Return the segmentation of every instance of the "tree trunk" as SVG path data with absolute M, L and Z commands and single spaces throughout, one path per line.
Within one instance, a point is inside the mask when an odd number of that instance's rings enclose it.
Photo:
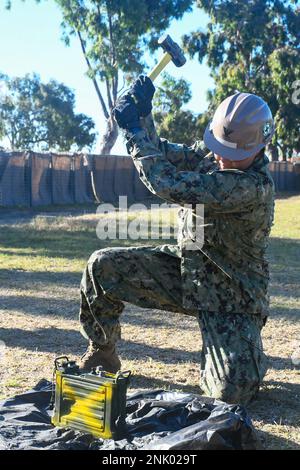
M 268 146 L 268 150 L 270 151 L 271 156 L 271 160 L 273 161 L 277 161 L 279 160 L 279 156 L 278 147 L 272 143 L 271 142 Z
M 100 145 L 100 154 L 110 154 L 113 147 L 116 142 L 118 135 L 118 128 L 117 124 L 114 119 L 110 116 L 108 120 L 107 121 L 107 127 L 102 139 L 102 141 Z

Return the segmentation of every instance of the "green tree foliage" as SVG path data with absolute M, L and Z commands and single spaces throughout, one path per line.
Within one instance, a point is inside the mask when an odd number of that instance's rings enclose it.
M 299 150 L 300 114 L 300 107 L 292 98 L 294 82 L 300 79 L 300 17 L 299 0 L 286 1 L 282 0 L 251 0 L 246 2 L 242 0 L 197 0 L 197 4 L 209 14 L 210 20 L 206 30 L 200 30 L 184 37 L 184 43 L 191 56 L 197 56 L 201 63 L 205 58 L 211 68 L 216 87 L 209 95 L 210 103 L 210 113 L 220 101 L 237 90 L 251 92 L 259 95 L 267 101 L 271 108 L 276 121 L 276 133 L 273 140 L 274 148 L 280 147 L 283 156 L 290 156 L 294 148 Z
M 0 100 L 0 137 L 9 139 L 11 149 L 33 149 L 66 151 L 71 150 L 80 150 L 84 148 L 91 148 L 95 140 L 94 125 L 92 119 L 83 114 L 74 114 L 75 98 L 73 92 L 63 84 L 52 80 L 44 85 L 37 74 L 29 75 L 19 78 L 11 78 L 2 74 L 0 78 L 1 87 Z
M 186 80 L 182 79 L 177 80 L 165 72 L 160 88 L 159 86 L 156 91 L 154 101 L 154 108 L 153 115 L 159 135 L 173 142 L 180 142 L 188 144 L 192 142 L 195 131 L 196 117 L 192 112 L 181 110 L 181 107 L 191 99 L 190 85 Z
M 158 133 L 161 137 L 165 138 L 172 142 L 183 143 L 190 146 L 195 140 L 201 140 L 208 120 L 201 114 L 197 115 L 188 110 L 181 110 L 182 106 L 188 103 L 191 98 L 190 84 L 182 78 L 177 80 L 165 72 L 161 85 L 156 91 L 154 99 L 154 108 L 153 115 L 155 120 Z
M 171 20 L 181 18 L 184 13 L 190 10 L 195 0 L 55 0 L 62 13 L 63 19 L 62 25 L 64 42 L 68 45 L 72 36 L 77 37 L 87 65 L 88 75 L 91 79 L 95 88 L 101 108 L 107 124 L 107 128 L 102 140 L 100 153 L 110 153 L 118 135 L 118 128 L 112 116 L 112 111 L 116 103 L 119 91 L 124 88 L 124 74 L 126 82 L 126 74 L 132 75 L 141 72 L 145 67 L 143 56 L 145 50 L 153 51 L 157 44 L 158 37 L 169 25 Z M 104 84 L 104 90 L 100 87 L 100 83 Z M 14 3 L 8 0 L 8 4 Z
M 101 153 L 110 153 L 118 134 L 118 130 L 112 114 L 118 95 L 120 78 L 127 74 L 131 75 L 142 71 L 145 67 L 143 56 L 145 49 L 153 50 L 160 33 L 167 28 L 173 18 L 180 18 L 193 2 L 189 0 L 167 0 L 161 1 L 149 0 L 55 0 L 61 9 L 63 16 L 64 39 L 67 45 L 70 37 L 75 34 L 78 38 L 88 67 L 88 75 L 92 79 L 107 125 L 107 129 L 103 137 Z M 105 98 L 100 90 L 100 82 L 105 84 L 106 96 Z

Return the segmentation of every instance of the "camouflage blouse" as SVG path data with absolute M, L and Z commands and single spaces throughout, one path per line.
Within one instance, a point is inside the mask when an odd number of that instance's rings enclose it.
M 268 293 L 269 271 L 265 255 L 274 212 L 274 184 L 268 169 L 268 158 L 261 154 L 257 156 L 252 165 L 245 171 L 233 169 L 221 170 L 212 153 L 208 153 L 202 142 L 197 142 L 191 147 L 171 143 L 157 136 L 151 115 L 144 122 L 143 129 L 134 134 L 127 133 L 127 146 L 141 179 L 150 191 L 165 200 L 183 207 L 179 212 L 179 229 L 177 255 L 181 257 L 181 265 L 183 289 L 183 304 L 185 308 L 217 312 L 233 312 L 260 315 L 264 318 L 268 313 Z M 204 225 L 204 239 L 197 236 L 197 219 L 198 215 L 197 205 L 204 205 Z

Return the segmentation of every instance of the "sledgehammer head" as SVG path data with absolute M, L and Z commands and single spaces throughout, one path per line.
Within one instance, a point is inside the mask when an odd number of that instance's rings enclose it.
M 162 47 L 165 52 L 169 53 L 172 58 L 173 63 L 178 67 L 179 67 L 183 66 L 186 62 L 186 58 L 185 58 L 182 50 L 178 44 L 174 42 L 170 36 L 168 35 L 164 35 L 158 40 L 158 44 Z

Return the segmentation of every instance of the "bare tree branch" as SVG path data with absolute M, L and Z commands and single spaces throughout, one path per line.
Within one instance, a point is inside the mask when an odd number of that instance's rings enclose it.
M 105 117 L 107 119 L 109 118 L 109 114 L 105 103 L 103 98 L 98 84 L 95 78 L 93 77 L 91 78 L 93 83 L 98 97 Z M 88 57 L 87 54 L 84 41 L 80 32 L 77 28 L 76 31 L 80 42 L 81 48 L 85 58 L 89 71 L 93 72 L 93 69 L 90 62 Z
M 117 72 L 115 77 L 113 79 L 113 104 L 115 105 L 117 100 L 118 92 L 118 72 Z
M 113 104 L 111 95 L 109 79 L 106 77 L 105 81 L 106 83 L 107 94 L 109 109 L 111 110 L 113 108 Z
M 111 12 L 110 13 L 108 2 L 106 2 L 106 6 L 108 18 L 109 35 L 110 41 L 110 47 L 111 65 L 114 69 L 115 67 L 116 74 L 117 75 L 112 78 L 112 97 L 111 99 L 111 94 L 109 89 L 109 95 L 111 104 L 111 108 L 115 105 L 117 97 L 118 77 L 118 71 L 116 67 L 116 55 L 114 39 L 113 34 L 113 26 Z
M 114 68 L 116 66 L 115 61 L 116 57 L 115 52 L 115 48 L 113 36 L 113 28 L 111 14 L 109 10 L 108 4 L 106 1 L 106 6 L 108 18 L 109 32 L 110 39 L 111 59 L 111 64 Z

